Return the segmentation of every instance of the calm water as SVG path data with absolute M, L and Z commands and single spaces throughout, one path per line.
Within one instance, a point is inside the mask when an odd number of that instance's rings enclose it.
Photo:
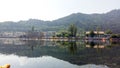
M 11 68 L 120 68 L 120 42 L 116 42 L 102 41 L 74 41 L 70 42 L 56 41 L 42 41 L 42 40 L 37 41 L 33 40 L 35 41 L 30 40 L 28 41 L 16 39 L 2 39 L 1 37 L 0 42 L 0 65 L 9 64 L 11 64 Z

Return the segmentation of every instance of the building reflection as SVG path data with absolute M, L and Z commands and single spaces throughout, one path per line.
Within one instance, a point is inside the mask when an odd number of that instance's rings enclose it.
M 101 40 L 97 41 L 99 40 L 93 40 L 91 41 L 85 41 L 87 49 L 88 48 L 104 48 L 110 45 L 110 42 L 108 40 L 104 41 L 99 41 Z
M 0 38 L 0 44 L 5 44 L 3 45 L 7 44 L 5 45 L 11 45 L 9 44 L 14 45 L 24 45 L 26 43 L 24 42 L 19 40 L 19 38 Z

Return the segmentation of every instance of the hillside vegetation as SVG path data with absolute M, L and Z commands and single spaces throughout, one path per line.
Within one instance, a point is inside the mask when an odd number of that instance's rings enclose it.
M 75 13 L 70 15 L 56 20 L 50 21 L 46 21 L 34 19 L 30 19 L 26 21 L 12 22 L 11 21 L 5 22 L 1 22 L 0 25 L 0 31 L 26 31 L 31 30 L 31 27 L 34 26 L 36 30 L 45 31 L 57 31 L 67 29 L 70 24 L 74 23 L 79 29 L 80 30 L 96 30 L 97 26 L 98 28 L 99 26 L 100 30 L 104 30 L 105 31 L 109 29 L 110 30 L 115 33 L 120 33 L 120 10 L 113 10 L 107 13 L 99 14 L 91 14 Z

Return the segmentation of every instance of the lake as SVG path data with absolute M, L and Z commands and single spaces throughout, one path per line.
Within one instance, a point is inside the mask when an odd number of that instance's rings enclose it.
M 81 40 L 77 41 L 61 41 L 37 40 L 20 40 L 19 38 L 13 39 L 15 38 L 0 38 L 0 65 L 9 64 L 11 65 L 11 68 L 120 68 L 120 42 L 111 42 L 107 40 L 102 41 L 98 40 L 90 41 Z

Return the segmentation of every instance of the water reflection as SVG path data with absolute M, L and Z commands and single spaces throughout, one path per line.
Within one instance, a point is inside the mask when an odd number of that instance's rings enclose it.
M 61 48 L 62 45 L 65 49 L 66 47 L 70 53 L 73 54 L 77 53 L 77 46 L 76 41 L 69 41 L 71 42 L 65 41 L 59 41 L 57 42 Z
M 97 68 L 95 67 L 99 68 L 102 67 L 105 68 L 109 68 L 107 66 L 103 65 L 88 64 L 79 66 L 71 64 L 68 62 L 66 62 L 62 60 L 60 60 L 56 58 L 54 58 L 50 56 L 44 56 L 35 58 L 21 57 L 14 55 L 5 55 L 1 54 L 0 56 L 0 60 L 5 62 L 0 62 L 0 64 L 11 63 L 11 68 L 83 68 L 87 67 L 88 68 L 88 67 L 93 68 Z M 8 58 L 11 57 L 13 58 Z M 5 58 L 2 58 L 3 57 Z
M 70 53 L 75 54 L 77 51 L 77 47 L 76 42 L 70 42 L 70 44 L 69 49 Z
M 89 68 L 87 67 L 96 68 L 106 68 L 110 67 L 111 68 L 115 68 L 120 67 L 120 57 L 119 51 L 120 53 L 120 47 L 119 42 L 115 42 L 114 44 L 111 42 L 107 41 L 101 42 L 103 41 L 86 41 L 82 40 L 78 41 L 57 41 L 51 42 L 53 41 L 34 40 L 21 40 L 17 39 L 9 41 L 9 43 L 4 43 L 9 40 L 11 39 L 0 39 L 0 60 L 1 60 L 0 64 L 3 65 L 7 63 L 10 63 L 12 66 L 12 68 L 40 68 L 38 67 L 47 68 Z M 19 44 L 15 43 L 18 42 Z M 13 43 L 10 43 L 11 42 Z M 5 58 L 2 58 L 3 57 Z
M 107 40 L 103 42 L 103 41 L 98 40 L 95 40 L 91 41 L 85 41 L 86 45 L 86 47 L 91 48 L 104 48 L 110 45 L 110 42 Z

